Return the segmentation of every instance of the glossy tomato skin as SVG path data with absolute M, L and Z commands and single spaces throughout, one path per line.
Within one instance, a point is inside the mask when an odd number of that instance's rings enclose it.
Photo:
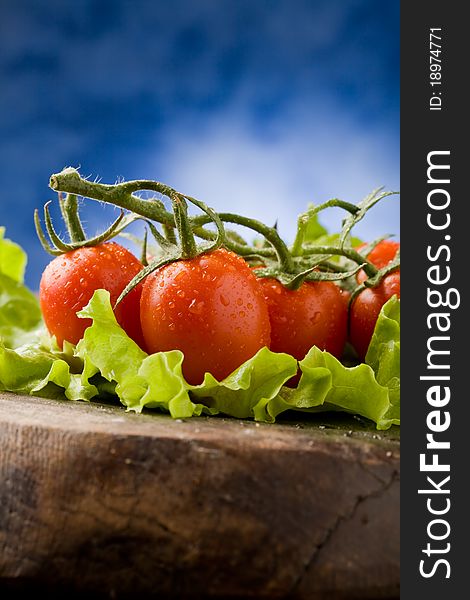
M 115 242 L 110 242 L 93 247 L 85 247 L 74 250 L 57 257 L 50 262 L 44 271 L 41 279 L 39 296 L 42 313 L 47 328 L 51 335 L 55 335 L 60 347 L 65 339 L 75 345 L 82 337 L 85 330 L 91 323 L 91 319 L 81 319 L 75 314 L 88 303 L 96 289 L 102 288 L 109 291 L 113 306 L 122 291 L 130 281 L 143 267 L 142 263 L 129 251 Z M 143 285 L 139 285 L 127 295 L 115 310 L 117 320 L 130 337 L 143 348 L 145 346 L 140 324 L 140 296 Z
M 289 290 L 278 281 L 270 278 L 260 278 L 269 313 L 271 326 L 271 350 L 275 352 L 282 352 L 290 354 L 301 361 L 313 345 L 334 355 L 339 358 L 343 351 L 347 336 L 347 312 L 348 294 L 344 292 L 334 283 L 325 281 L 313 282 L 304 282 L 298 290 Z
M 395 257 L 400 247 L 400 243 L 389 240 L 381 240 L 367 256 L 368 260 L 379 269 L 381 269 L 389 264 Z M 362 283 L 367 278 L 367 274 L 361 268 L 356 277 L 358 283 Z M 357 249 L 360 253 L 361 250 L 366 244 L 361 244 Z
M 374 288 L 367 288 L 360 292 L 357 297 L 353 300 L 350 310 L 349 331 L 349 338 L 351 343 L 357 352 L 361 360 L 364 361 L 366 355 L 379 313 L 383 305 L 395 294 L 400 299 L 400 272 L 397 270 L 385 276 L 380 285 Z
M 190 384 L 202 383 L 205 373 L 209 372 L 219 380 L 223 379 L 262 348 L 270 344 L 270 326 L 268 312 L 258 281 L 244 260 L 228 250 L 220 249 L 190 259 L 177 261 L 164 266 L 148 276 L 144 282 L 141 300 L 141 324 L 148 352 L 154 352 L 178 349 L 184 353 L 183 374 Z

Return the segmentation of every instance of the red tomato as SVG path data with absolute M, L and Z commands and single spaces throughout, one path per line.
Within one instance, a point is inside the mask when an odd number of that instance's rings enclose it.
M 356 350 L 361 360 L 364 361 L 375 326 L 379 314 L 382 307 L 388 299 L 395 295 L 400 299 L 400 272 L 397 270 L 385 276 L 380 285 L 374 288 L 367 288 L 360 292 L 354 300 L 350 309 L 349 336 L 352 344 Z
M 141 300 L 141 321 L 143 333 L 148 350 L 154 352 L 178 349 L 184 353 L 183 374 L 190 384 L 202 383 L 205 373 L 209 372 L 220 380 L 227 376 L 264 346 L 270 346 L 270 328 L 268 312 L 258 281 L 244 260 L 228 250 L 219 249 L 190 259 L 177 261 L 164 266 L 148 276 L 144 282 Z
M 143 267 L 142 263 L 128 250 L 116 243 L 111 242 L 92 247 L 83 247 L 69 252 L 57 257 L 49 263 L 43 273 L 40 284 L 40 303 L 45 323 L 51 335 L 55 335 L 60 347 L 65 340 L 75 344 L 82 338 L 85 330 L 91 323 L 91 319 L 81 319 L 75 315 L 89 302 L 95 290 L 103 288 L 110 292 L 111 303 L 114 304 L 122 291 L 131 280 Z M 117 307 L 115 312 L 117 320 L 130 337 L 143 348 L 144 344 L 140 323 L 140 296 L 142 287 L 140 284 L 130 292 Z
M 289 290 L 278 281 L 270 278 L 260 278 L 268 308 L 271 325 L 271 350 L 290 354 L 299 360 L 303 359 L 313 345 L 334 355 L 339 358 L 343 351 L 347 336 L 347 302 L 348 294 L 343 292 L 335 283 L 326 281 L 316 282 L 305 282 L 295 291 Z
M 389 240 L 381 240 L 367 256 L 368 260 L 375 266 L 380 269 L 386 266 L 395 258 L 396 254 L 400 247 L 400 243 Z M 362 283 L 368 277 L 362 268 L 356 276 L 358 283 Z M 366 244 L 362 244 L 356 248 L 360 252 L 362 248 L 366 246 Z

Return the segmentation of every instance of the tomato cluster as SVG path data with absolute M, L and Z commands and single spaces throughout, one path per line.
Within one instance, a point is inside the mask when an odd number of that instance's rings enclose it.
M 224 378 L 266 345 L 276 352 L 285 352 L 301 360 L 313 345 L 341 358 L 348 336 L 348 321 L 350 340 L 363 361 L 381 307 L 392 294 L 400 295 L 400 275 L 398 270 L 388 274 L 377 288 L 365 288 L 354 300 L 348 311 L 349 294 L 332 281 L 305 281 L 297 290 L 289 290 L 276 279 L 258 277 L 243 258 L 223 247 L 188 259 L 181 259 L 162 266 L 149 275 L 120 302 L 115 310 L 117 320 L 132 339 L 149 353 L 177 349 L 184 353 L 183 372 L 189 384 L 200 384 L 207 370 L 219 379 Z M 118 243 L 110 242 L 91 247 L 78 248 L 55 258 L 45 269 L 40 283 L 40 300 L 46 326 L 61 346 L 64 340 L 77 344 L 90 322 L 86 319 L 79 319 L 75 314 L 87 304 L 96 289 L 103 288 L 109 291 L 113 306 L 126 286 L 143 267 L 142 263 Z M 369 260 L 380 268 L 396 256 L 387 242 L 382 242 L 369 254 Z M 359 273 L 358 280 L 363 282 L 365 274 Z

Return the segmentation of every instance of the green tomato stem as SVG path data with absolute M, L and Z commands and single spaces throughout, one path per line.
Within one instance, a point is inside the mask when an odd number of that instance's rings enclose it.
M 78 202 L 76 194 L 67 193 L 64 199 L 60 194 L 59 199 L 61 213 L 65 223 L 72 243 L 76 243 L 85 241 L 86 237 L 79 215 L 78 208 Z
M 168 231 L 176 227 L 174 216 L 171 212 L 166 211 L 159 200 L 143 200 L 133 194 L 137 191 L 150 190 L 171 197 L 175 195 L 184 198 L 193 199 L 187 196 L 183 196 L 168 186 L 159 182 L 147 180 L 132 181 L 114 185 L 108 185 L 89 181 L 81 177 L 78 171 L 72 168 L 68 168 L 50 177 L 50 186 L 54 191 L 71 193 L 99 201 L 112 204 L 135 213 L 147 219 L 161 223 L 168 238 Z M 216 232 L 206 230 L 201 226 L 212 221 L 208 216 L 189 218 L 195 235 L 206 240 L 216 240 L 217 236 Z M 230 239 L 226 239 L 225 245 L 235 252 L 243 256 L 255 252 L 264 256 L 273 256 L 273 252 L 270 248 L 258 250 Z M 265 229 L 271 229 L 261 224 Z M 222 215 L 221 220 L 225 220 Z
M 181 258 L 186 259 L 193 259 L 198 253 L 198 251 L 189 219 L 187 209 L 187 204 L 185 200 L 177 195 L 172 194 L 171 197 L 175 220 L 181 247 Z
M 251 229 L 263 235 L 273 248 L 278 258 L 280 267 L 282 271 L 289 273 L 295 272 L 295 267 L 293 259 L 286 244 L 279 235 L 275 228 L 267 226 L 261 222 L 241 215 L 229 213 L 219 213 L 219 217 L 222 221 L 240 225 Z M 269 249 L 254 249 L 242 244 L 233 244 L 240 250 L 239 254 L 251 254 L 254 252 L 261 255 L 260 251 Z M 193 225 L 198 226 L 208 223 L 207 218 L 203 215 L 193 218 Z M 272 250 L 265 256 L 272 255 Z
M 160 182 L 149 180 L 136 180 L 113 185 L 108 185 L 88 181 L 80 176 L 76 169 L 68 168 L 50 178 L 50 186 L 53 190 L 65 192 L 112 204 L 135 213 L 145 218 L 161 223 L 164 227 L 171 229 L 177 226 L 174 215 L 166 210 L 159 200 L 144 200 L 133 194 L 138 191 L 150 190 L 173 199 L 187 200 L 199 204 L 195 199 L 181 194 L 172 188 Z M 296 273 L 293 256 L 275 228 L 267 226 L 257 220 L 230 213 L 219 213 L 220 221 L 237 224 L 247 227 L 263 235 L 272 248 L 253 248 L 226 237 L 224 242 L 226 246 L 242 256 L 254 254 L 267 257 L 277 256 L 280 268 L 287 273 Z M 368 277 L 374 277 L 377 273 L 376 267 L 355 250 L 347 247 L 326 247 L 318 246 L 304 247 L 300 251 L 301 237 L 294 242 L 293 255 L 325 254 L 342 255 L 362 265 Z M 214 232 L 206 230 L 202 226 L 211 222 L 211 217 L 206 214 L 187 219 L 193 234 L 207 240 L 215 240 L 218 235 Z M 343 208 L 353 216 L 362 211 L 355 205 L 336 199 L 332 199 L 314 208 L 315 213 L 331 206 Z M 191 242 L 186 251 L 191 255 L 192 249 Z
M 144 200 L 134 195 L 133 192 L 144 190 L 150 190 L 167 195 L 175 191 L 163 184 L 153 181 L 132 181 L 114 185 L 107 185 L 95 182 L 91 182 L 81 177 L 77 170 L 72 168 L 68 168 L 59 173 L 51 176 L 49 186 L 56 191 L 62 191 L 111 204 L 130 211 L 152 220 L 175 227 L 175 222 L 172 214 L 163 208 L 160 202 L 149 200 Z
M 378 271 L 376 267 L 354 249 L 349 247 L 325 246 L 315 246 L 313 245 L 308 247 L 307 251 L 304 251 L 304 256 L 311 254 L 321 254 L 340 255 L 349 259 L 362 266 L 368 277 L 374 277 Z
M 168 242 L 172 244 L 176 244 L 177 242 L 174 227 L 167 223 L 163 223 L 162 226 L 163 231 Z

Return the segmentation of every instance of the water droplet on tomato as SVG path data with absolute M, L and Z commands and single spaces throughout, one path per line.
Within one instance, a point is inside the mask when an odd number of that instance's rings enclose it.
M 168 329 L 171 331 L 175 331 L 176 327 L 175 323 L 171 322 L 170 324 L 169 322 Z
M 252 303 L 248 303 L 247 306 L 247 307 L 250 311 L 253 307 Z
M 236 304 L 237 302 L 237 306 L 242 306 L 243 304 L 243 300 L 240 298 L 238 298 Z
M 171 300 L 168 304 L 168 306 L 171 310 L 172 309 L 175 307 L 175 303 L 172 301 Z
M 316 312 L 311 318 L 310 316 L 310 323 L 314 325 L 318 323 L 320 319 L 320 312 Z
M 184 290 L 181 289 L 176 292 L 176 293 L 178 297 L 183 298 L 185 297 L 185 293 Z
M 222 305 L 226 307 L 227 306 L 230 304 L 230 300 L 227 298 L 222 294 L 220 294 L 220 301 L 222 304 Z
M 239 310 L 239 316 L 242 318 L 246 316 L 246 315 L 245 311 L 241 310 L 240 312 Z
M 189 312 L 193 314 L 199 315 L 203 312 L 204 308 L 204 302 L 202 301 L 198 301 L 194 298 L 188 308 Z

